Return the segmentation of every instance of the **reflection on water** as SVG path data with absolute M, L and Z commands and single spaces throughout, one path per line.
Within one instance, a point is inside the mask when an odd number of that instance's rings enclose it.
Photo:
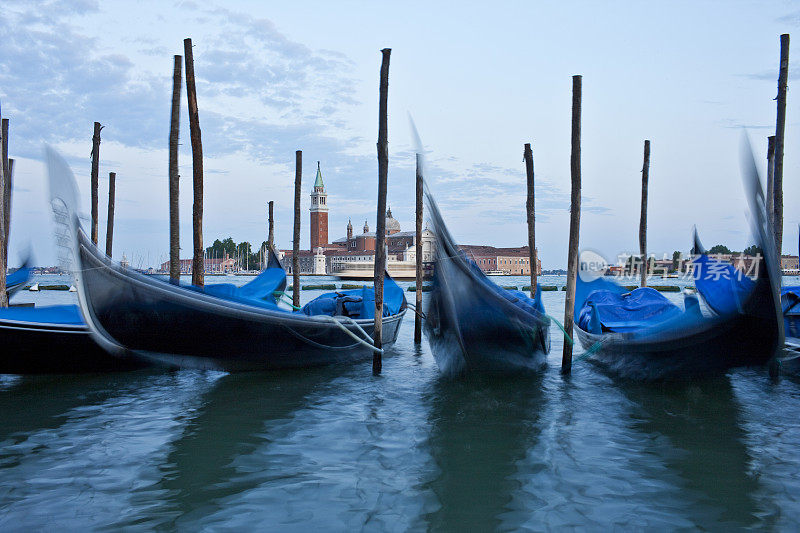
M 734 530 L 750 527 L 792 530 L 800 520 L 800 377 L 772 383 L 762 370 L 738 370 L 721 379 L 681 385 L 639 385 L 616 381 L 587 362 L 577 362 L 568 380 L 559 375 L 562 338 L 556 328 L 551 329 L 552 349 L 545 372 L 528 379 L 442 379 L 426 343 L 413 346 L 413 316 L 409 315 L 385 361 L 383 375 L 374 378 L 367 364 L 309 371 L 235 375 L 213 372 L 141 371 L 127 374 L 22 378 L 0 376 L 0 530 L 87 529 L 135 529 L 390 530 L 649 529 Z M 544 303 L 552 315 L 563 309 L 564 292 L 543 292 Z M 508 284 L 528 283 L 521 277 Z
M 509 511 L 508 505 L 521 484 L 515 477 L 517 462 L 525 457 L 527 450 L 535 444 L 540 432 L 537 424 L 543 400 L 541 376 L 517 380 L 489 379 L 474 378 L 456 381 L 440 379 L 431 390 L 428 396 L 430 432 L 429 441 L 430 453 L 437 467 L 436 477 L 427 484 L 438 499 L 438 509 L 426 517 L 431 528 L 437 530 L 456 530 L 472 529 L 480 531 L 493 530 L 501 524 L 501 515 Z
M 750 473 L 750 456 L 745 444 L 746 436 L 740 424 L 740 409 L 727 376 L 713 380 L 687 384 L 664 384 L 659 386 L 625 383 L 619 387 L 634 404 L 629 421 L 631 427 L 643 435 L 642 443 L 644 452 L 659 457 L 675 478 L 674 483 L 681 488 L 683 503 L 674 510 L 695 526 L 703 528 L 753 526 L 759 522 L 759 509 L 753 496 L 758 488 L 757 478 Z

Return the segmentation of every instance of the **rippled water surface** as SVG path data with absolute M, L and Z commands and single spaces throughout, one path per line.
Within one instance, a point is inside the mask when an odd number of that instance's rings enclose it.
M 413 345 L 413 315 L 407 316 L 395 346 L 388 350 L 381 377 L 372 376 L 370 364 L 289 372 L 244 374 L 152 370 L 106 375 L 29 377 L 0 376 L 0 529 L 184 529 L 248 528 L 291 530 L 537 530 L 575 526 L 635 528 L 732 530 L 743 527 L 794 529 L 800 520 L 800 379 L 788 376 L 773 384 L 764 370 L 740 370 L 716 380 L 676 385 L 643 385 L 614 381 L 588 360 L 576 364 L 569 379 L 559 375 L 563 339 L 553 327 L 549 367 L 539 376 L 522 379 L 442 379 L 426 345 Z M 44 304 L 71 301 L 72 293 L 22 293 L 18 299 Z M 563 292 L 543 293 L 546 308 L 559 318 L 563 313 Z M 500 278 L 498 283 L 524 285 L 524 278 Z M 307 291 L 304 301 L 320 293 Z

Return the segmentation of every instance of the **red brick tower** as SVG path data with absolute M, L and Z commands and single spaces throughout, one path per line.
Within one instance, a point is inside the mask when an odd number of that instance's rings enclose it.
M 310 221 L 310 249 L 313 253 L 318 247 L 325 247 L 328 243 L 328 212 L 327 199 L 320 169 L 320 165 L 318 160 L 318 167 L 313 190 L 311 194 Z

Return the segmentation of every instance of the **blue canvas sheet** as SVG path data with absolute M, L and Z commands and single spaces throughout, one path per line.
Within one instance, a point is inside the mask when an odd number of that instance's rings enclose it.
M 527 293 L 517 290 L 505 289 L 499 286 L 488 278 L 473 260 L 465 256 L 467 262 L 474 273 L 477 280 L 482 283 L 492 291 L 522 310 L 532 314 L 545 314 L 545 309 L 541 297 L 541 290 L 538 282 L 535 298 L 531 299 Z
M 204 287 L 201 292 L 220 298 L 262 307 L 277 308 L 277 303 L 274 293 L 284 291 L 286 284 L 286 273 L 282 267 L 277 266 L 266 269 L 248 283 L 240 287 L 229 283 L 211 284 Z
M 305 315 L 312 316 L 317 315 L 348 316 L 354 319 L 369 319 L 375 317 L 375 292 L 373 287 L 363 287 L 365 288 L 326 293 L 316 298 L 304 306 L 301 311 Z M 405 296 L 403 290 L 387 273 L 384 278 L 383 309 L 383 316 L 388 317 L 399 313 L 403 308 L 405 301 Z
M 695 285 L 697 290 L 711 309 L 720 316 L 740 312 L 742 306 L 754 288 L 756 283 L 729 263 L 725 263 L 706 255 L 701 255 L 693 260 Z
M 28 281 L 31 275 L 32 269 L 27 267 L 23 267 L 8 275 L 6 279 L 6 285 L 8 291 Z
M 582 281 L 579 276 L 576 282 L 575 322 L 583 330 L 597 334 L 605 332 L 630 332 L 664 325 L 688 316 L 694 319 L 701 318 L 698 302 L 691 297 L 687 298 L 685 312 L 657 291 L 648 287 L 635 289 L 630 292 L 609 279 L 599 278 L 589 282 Z
M 781 288 L 781 302 L 784 319 L 785 336 L 789 337 L 800 338 L 800 286 L 786 286 Z
M 28 307 L 16 307 L 0 308 L 0 320 L 10 320 L 32 322 L 46 324 L 57 324 L 80 325 L 84 324 L 81 313 L 77 305 L 60 305 L 58 306 Z

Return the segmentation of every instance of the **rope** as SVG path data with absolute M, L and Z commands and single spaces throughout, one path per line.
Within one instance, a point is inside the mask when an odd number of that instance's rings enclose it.
M 375 347 L 372 343 L 360 338 L 347 328 L 338 320 L 334 317 L 329 315 L 321 315 L 338 326 L 342 331 L 362 345 L 377 353 L 382 354 L 384 353 L 383 349 Z M 341 317 L 349 320 L 365 337 L 370 338 L 367 334 L 360 325 L 359 325 L 349 317 Z
M 603 340 L 595 342 L 589 349 L 573 360 L 575 362 L 579 362 L 584 360 L 598 351 L 603 346 L 604 342 Z M 545 313 L 544 315 L 551 321 L 555 323 L 562 332 L 567 342 L 574 346 L 575 342 L 567 332 L 560 322 L 552 316 Z
M 408 308 L 412 309 L 416 315 L 423 319 L 423 320 L 427 320 L 427 317 L 425 313 L 421 311 L 417 310 L 415 304 L 413 304 L 409 302 L 406 303 L 406 304 Z
M 287 300 L 282 302 L 288 305 L 294 310 L 300 310 L 303 308 L 301 307 L 297 307 L 293 305 L 293 300 L 283 291 L 275 291 L 274 290 L 273 295 L 277 295 L 279 299 L 285 297 L 286 299 Z

